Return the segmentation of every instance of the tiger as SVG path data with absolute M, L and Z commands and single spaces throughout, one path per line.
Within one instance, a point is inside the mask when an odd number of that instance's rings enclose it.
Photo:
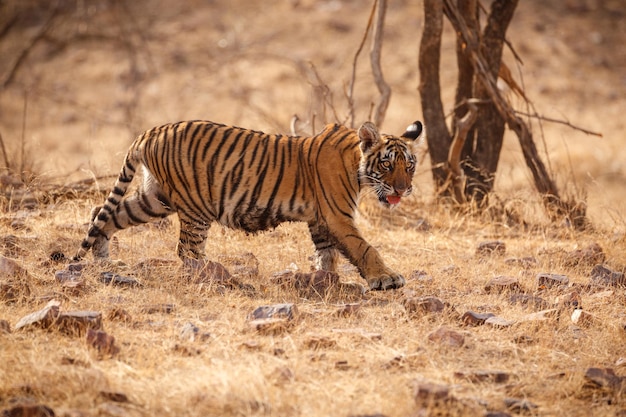
M 227 227 L 253 233 L 274 228 L 284 222 L 306 222 L 315 248 L 315 269 L 336 272 L 341 253 L 358 269 L 372 291 L 401 288 L 405 283 L 403 276 L 386 266 L 378 251 L 363 238 L 354 221 L 360 194 L 368 186 L 383 206 L 394 207 L 412 192 L 412 182 L 424 140 L 424 125 L 417 120 L 399 137 L 380 133 L 372 122 L 365 122 L 357 130 L 338 124 L 329 124 L 317 135 L 307 137 L 274 134 L 206 121 L 194 120 L 167 124 L 149 129 L 137 137 L 128 150 L 118 177 L 104 204 L 94 209 L 87 233 L 73 259 L 79 262 L 91 248 L 95 259 L 106 260 L 109 256 L 109 241 L 117 231 L 177 214 L 180 226 L 176 252 L 182 260 L 205 260 L 205 247 L 209 228 L 214 221 Z M 132 195 L 126 195 L 138 168 L 143 168 L 143 181 Z

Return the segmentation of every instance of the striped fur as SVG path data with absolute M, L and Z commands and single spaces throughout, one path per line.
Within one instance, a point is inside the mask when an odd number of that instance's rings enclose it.
M 404 284 L 404 279 L 385 265 L 378 252 L 362 238 L 354 223 L 354 215 L 362 186 L 370 186 L 384 205 L 394 205 L 410 192 L 418 149 L 421 145 L 422 124 L 416 121 L 401 138 L 380 134 L 372 123 L 365 123 L 358 131 L 339 125 L 327 125 L 321 133 L 313 137 L 290 137 L 270 134 L 204 121 L 188 121 L 156 127 L 140 135 L 130 147 L 118 178 L 104 205 L 95 209 L 92 223 L 74 259 L 82 259 L 91 248 L 96 258 L 109 258 L 109 239 L 118 231 L 134 225 L 145 223 L 177 213 L 180 221 L 180 233 L 177 251 L 181 258 L 203 258 L 206 238 L 210 225 L 214 222 L 233 228 L 253 232 L 265 230 L 287 221 L 302 221 L 308 224 L 317 253 L 317 268 L 325 270 L 335 270 L 338 250 L 357 267 L 372 289 L 398 288 Z M 125 196 L 137 170 L 143 166 L 143 183 L 133 195 Z

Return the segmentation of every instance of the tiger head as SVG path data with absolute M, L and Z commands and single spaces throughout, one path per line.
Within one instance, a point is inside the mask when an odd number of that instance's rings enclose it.
M 399 137 L 379 133 L 375 125 L 370 122 L 364 123 L 358 130 L 362 155 L 360 164 L 359 173 L 362 183 L 370 186 L 374 191 L 378 199 L 383 205 L 392 207 L 400 203 L 402 197 L 408 196 L 412 190 L 412 181 L 418 161 L 424 152 L 423 126 L 420 121 L 416 121 L 408 127 L 404 133 Z

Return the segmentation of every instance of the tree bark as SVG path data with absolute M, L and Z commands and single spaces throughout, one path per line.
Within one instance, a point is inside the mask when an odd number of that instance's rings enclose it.
M 432 172 L 437 192 L 441 191 L 445 184 L 448 177 L 446 166 L 448 154 L 452 139 L 445 122 L 445 117 L 441 97 L 439 71 L 440 61 L 441 39 L 443 27 L 443 0 L 424 0 L 424 28 L 419 51 L 418 64 L 420 75 L 419 93 L 420 93 L 424 122 L 427 127 L 426 134 L 432 168 Z

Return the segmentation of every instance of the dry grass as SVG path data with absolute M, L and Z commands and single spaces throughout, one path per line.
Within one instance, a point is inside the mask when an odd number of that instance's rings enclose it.
M 206 252 L 211 259 L 251 252 L 259 260 L 259 276 L 243 279 L 254 291 L 193 284 L 181 277 L 175 251 L 177 221 L 120 232 L 112 254 L 127 266 L 91 265 L 84 273 L 86 287 L 80 292 L 66 291 L 54 278 L 55 271 L 66 266 L 49 261 L 51 252 L 73 253 L 84 233 L 89 212 L 113 181 L 107 176 L 75 193 L 47 184 L 61 184 L 117 172 L 131 136 L 153 125 L 197 117 L 264 130 L 286 132 L 294 111 L 303 119 L 315 111 L 318 130 L 324 117 L 302 64 L 311 60 L 334 95 L 339 114 L 347 114 L 342 95 L 371 5 L 360 1 L 284 1 L 268 9 L 263 2 L 236 0 L 209 2 L 144 0 L 130 3 L 104 1 L 71 10 L 31 52 L 12 83 L 0 92 L 0 127 L 9 155 L 19 155 L 23 133 L 30 158 L 43 168 L 30 189 L 17 187 L 11 203 L 1 201 L 0 251 L 28 269 L 30 293 L 17 302 L 0 301 L 0 318 L 14 327 L 19 319 L 56 298 L 64 311 L 91 310 L 103 313 L 103 329 L 115 338 L 119 353 L 103 358 L 80 337 L 43 330 L 0 331 L 0 411 L 25 401 L 44 403 L 66 416 L 204 416 L 208 415 L 337 416 L 383 414 L 390 417 L 434 415 L 483 415 L 488 410 L 505 410 L 505 398 L 527 399 L 539 407 L 525 414 L 547 416 L 624 415 L 623 393 L 586 388 L 584 374 L 588 367 L 610 368 L 625 376 L 626 296 L 623 288 L 587 288 L 591 266 L 568 267 L 568 253 L 596 242 L 603 248 L 609 268 L 622 269 L 626 263 L 625 165 L 623 107 L 625 57 L 619 46 L 625 30 L 621 2 L 521 2 L 508 35 L 522 57 L 526 93 L 546 116 L 563 115 L 573 122 L 605 134 L 596 140 L 558 125 L 544 125 L 545 146 L 560 185 L 580 199 L 586 192 L 591 228 L 583 232 L 547 223 L 514 137 L 506 136 L 496 184 L 499 195 L 485 215 L 433 205 L 428 163 L 415 179 L 415 195 L 392 214 L 366 202 L 358 225 L 391 266 L 409 278 L 405 289 L 366 294 L 356 301 L 352 294 L 336 291 L 323 298 L 304 297 L 271 283 L 271 275 L 294 265 L 308 272 L 313 246 L 304 225 L 285 225 L 254 237 L 214 226 Z M 384 74 L 393 92 L 383 131 L 397 134 L 420 115 L 416 56 L 422 17 L 421 2 L 401 1 L 390 3 L 382 61 Z M 465 326 L 458 316 L 466 311 L 489 312 L 514 321 L 534 311 L 509 302 L 509 294 L 489 294 L 483 285 L 499 275 L 514 276 L 526 290 L 553 305 L 577 290 L 584 308 L 597 318 L 590 326 L 574 326 L 569 319 L 571 308 L 563 308 L 558 319 L 521 323 L 504 328 Z M 278 334 L 260 334 L 249 328 L 246 316 L 259 305 L 294 302 L 302 314 L 293 326 Z M 37 31 L 45 12 L 19 24 L 0 41 L 0 56 L 16 56 Z M 358 68 L 355 92 L 357 121 L 364 120 L 377 96 L 365 59 Z M 429 410 L 415 400 L 414 387 L 422 381 L 447 385 L 455 400 L 432 404 Z M 433 295 L 454 308 L 420 317 L 409 316 L 402 302 L 409 297 Z M 454 95 L 454 40 L 447 26 L 441 77 L 448 108 Z M 98 282 L 101 270 L 112 270 L 141 281 L 140 288 L 119 288 Z M 478 370 L 499 370 L 510 375 L 506 383 L 474 382 L 454 375 Z M 534 278 L 542 272 L 567 274 L 571 285 L 562 289 L 540 290 Z M 462 348 L 429 341 L 428 336 L 442 326 L 465 335 Z M 498 239 L 506 243 L 506 255 L 481 258 L 475 254 L 479 242 Z M 180 334 L 186 323 L 193 323 L 204 336 L 191 341 Z M 348 264 L 341 267 L 341 281 L 364 283 Z M 174 264 L 149 268 L 138 267 L 142 259 L 170 259 Z M 345 302 L 359 303 L 358 312 L 346 316 L 336 313 Z M 504 262 L 506 258 L 535 257 L 538 263 L 528 266 Z M 146 313 L 145 306 L 173 304 L 173 312 Z M 14 8 L 34 6 L 34 2 L 3 2 L 8 17 Z M 13 210 L 26 197 L 36 206 L 34 210 Z M 15 184 L 3 177 L 0 191 L 8 195 Z M 130 315 L 127 321 L 110 314 L 121 308 Z M 5 74 L 12 60 L 0 60 L 0 73 Z M 28 91 L 28 114 L 24 117 L 24 91 Z
M 487 410 L 505 410 L 504 398 L 524 398 L 537 405 L 536 415 L 610 415 L 626 407 L 620 395 L 585 388 L 584 372 L 590 367 L 612 367 L 623 375 L 626 295 L 623 289 L 613 288 L 610 294 L 596 289 L 584 290 L 591 267 L 567 268 L 567 252 L 595 241 L 605 249 L 608 265 L 617 265 L 626 254 L 626 238 L 598 232 L 576 233 L 545 225 L 530 231 L 522 226 L 508 227 L 467 215 L 455 217 L 451 212 L 422 205 L 422 213 L 432 228 L 425 232 L 389 225 L 386 220 L 365 215 L 359 222 L 365 236 L 379 248 L 388 262 L 410 279 L 403 290 L 363 295 L 358 312 L 345 316 L 337 313 L 344 301 L 356 301 L 339 291 L 322 298 L 301 299 L 294 291 L 279 288 L 270 281 L 271 275 L 295 263 L 301 270 L 308 270 L 313 247 L 303 225 L 289 225 L 255 236 L 214 227 L 206 253 L 213 259 L 250 252 L 259 260 L 259 276 L 244 280 L 255 289 L 219 291 L 215 285 L 191 284 L 181 278 L 176 261 L 173 266 L 143 268 L 136 265 L 144 259 L 175 259 L 176 221 L 168 225 L 139 227 L 119 234 L 113 255 L 128 266 L 93 266 L 85 273 L 86 288 L 78 293 L 66 292 L 54 278 L 54 271 L 64 266 L 47 260 L 54 249 L 72 253 L 86 226 L 81 220 L 95 201 L 74 200 L 25 215 L 26 230 L 13 231 L 4 222 L 2 235 L 15 234 L 27 256 L 16 257 L 30 273 L 31 295 L 20 302 L 0 305 L 0 316 L 14 325 L 19 318 L 42 307 L 52 298 L 62 301 L 62 310 L 94 310 L 104 313 L 104 330 L 115 337 L 119 354 L 102 358 L 81 338 L 47 330 L 22 330 L 3 335 L 0 353 L 0 408 L 26 398 L 49 405 L 60 415 L 351 415 L 381 413 L 391 416 L 421 415 L 412 390 L 419 380 L 448 385 L 464 415 L 479 415 Z M 569 319 L 571 308 L 562 309 L 559 319 L 521 323 L 505 328 L 465 326 L 458 316 L 468 310 L 493 313 L 513 321 L 535 310 L 509 303 L 509 294 L 489 294 L 482 288 L 489 279 L 499 275 L 516 276 L 524 288 L 552 304 L 575 290 L 580 293 L 583 307 L 598 319 L 589 327 L 574 326 Z M 294 326 L 276 334 L 259 333 L 248 326 L 246 316 L 259 305 L 295 302 L 301 314 Z M 433 295 L 451 304 L 454 309 L 412 318 L 402 305 L 406 297 Z M 558 290 L 538 290 L 534 278 L 539 271 L 568 274 L 574 286 Z M 101 270 L 112 270 L 138 279 L 143 287 L 123 289 L 98 282 Z M 472 382 L 454 375 L 479 370 L 505 371 L 510 377 L 507 383 Z M 462 348 L 429 341 L 428 335 L 443 326 L 466 335 Z M 506 243 L 507 255 L 481 258 L 474 253 L 479 242 L 497 237 Z M 504 258 L 534 256 L 538 265 L 526 268 L 505 263 Z M 194 342 L 180 335 L 186 322 L 195 324 L 200 330 Z M 173 313 L 145 313 L 146 305 L 173 304 Z M 351 267 L 342 267 L 342 280 L 362 283 Z M 124 309 L 130 316 L 129 321 L 109 317 L 114 309 Z M 124 393 L 128 402 L 112 402 L 105 393 Z M 413 270 L 424 270 L 428 277 L 412 276 Z M 439 406 L 452 416 L 453 405 Z

